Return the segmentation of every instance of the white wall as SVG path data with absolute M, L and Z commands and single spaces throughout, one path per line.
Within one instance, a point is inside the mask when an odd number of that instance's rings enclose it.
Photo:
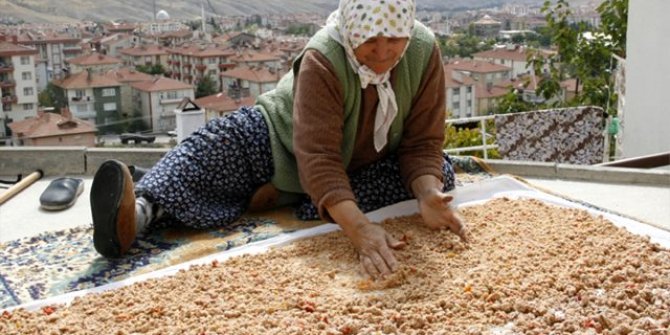
M 670 11 L 670 0 L 630 0 L 627 42 L 626 101 L 622 127 L 623 145 L 623 158 L 632 157 L 670 151 L 670 105 L 667 98 L 668 82 L 670 78 L 670 63 L 667 57 L 670 52 L 670 41 L 667 36 L 670 31 L 670 20 L 666 19 Z

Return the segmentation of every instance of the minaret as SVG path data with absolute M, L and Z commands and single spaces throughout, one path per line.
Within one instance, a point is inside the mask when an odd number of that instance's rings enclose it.
M 201 29 L 203 34 L 205 34 L 206 30 L 205 14 L 204 7 L 204 2 L 201 0 Z

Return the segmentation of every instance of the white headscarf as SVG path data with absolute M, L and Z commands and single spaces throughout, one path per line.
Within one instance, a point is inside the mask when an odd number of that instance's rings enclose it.
M 355 57 L 354 50 L 369 38 L 380 36 L 391 38 L 410 38 L 414 26 L 415 12 L 415 2 L 411 0 L 340 0 L 339 9 L 329 16 L 326 27 L 331 37 L 333 38 L 345 48 L 349 63 L 360 78 L 363 90 L 370 84 L 377 86 L 379 102 L 375 119 L 374 138 L 375 149 L 379 152 L 386 146 L 389 129 L 398 112 L 396 96 L 390 81 L 390 70 L 382 74 L 378 74 L 366 66 L 359 63 Z M 407 50 L 408 42 L 403 53 Z

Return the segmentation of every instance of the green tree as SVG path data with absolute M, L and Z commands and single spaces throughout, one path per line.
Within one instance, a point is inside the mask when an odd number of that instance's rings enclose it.
M 547 99 L 557 96 L 561 91 L 560 82 L 568 78 L 576 78 L 578 91 L 575 99 L 578 104 L 599 106 L 606 110 L 616 100 L 616 96 L 613 92 L 613 79 L 611 75 L 611 58 L 613 54 L 625 56 L 625 49 L 627 22 L 628 0 L 605 0 L 598 8 L 603 23 L 600 28 L 594 29 L 583 23 L 575 24 L 569 23 L 572 13 L 566 0 L 558 0 L 553 8 L 551 1 L 546 1 L 542 9 L 548 24 L 547 29 L 551 36 L 553 44 L 558 47 L 558 53 L 545 58 L 540 56 L 536 53 L 528 56 L 531 65 L 537 74 L 542 74 L 543 78 L 538 87 L 537 93 Z M 584 38 L 586 32 L 590 32 L 590 38 Z
M 472 55 L 478 52 L 491 49 L 494 40 L 487 41 L 475 36 L 459 34 L 441 39 L 439 44 L 443 55 L 451 58 L 458 57 L 467 58 L 472 57 Z
M 479 146 L 482 145 L 482 135 L 479 127 L 471 129 L 467 128 L 458 128 L 451 124 L 445 125 L 445 142 L 443 148 L 448 149 Z M 474 150 L 472 151 L 464 151 L 459 153 L 458 155 L 468 155 L 483 158 L 483 150 Z M 489 159 L 499 159 L 500 155 L 497 149 L 488 149 L 487 154 Z M 487 134 L 487 144 L 491 145 L 495 143 L 495 133 Z M 494 129 L 494 125 L 492 121 L 487 122 L 487 133 Z
M 218 91 L 217 83 L 209 76 L 206 76 L 199 81 L 196 87 L 195 97 L 198 98 L 211 95 L 217 93 Z
M 50 82 L 47 86 L 43 91 L 39 93 L 38 98 L 39 106 L 44 107 L 54 107 L 56 113 L 61 111 L 59 110 L 67 105 L 67 99 L 64 92 L 62 88 L 59 87 Z
M 162 64 L 154 64 L 150 65 L 137 65 L 136 68 L 137 71 L 152 75 L 164 75 L 166 71 Z

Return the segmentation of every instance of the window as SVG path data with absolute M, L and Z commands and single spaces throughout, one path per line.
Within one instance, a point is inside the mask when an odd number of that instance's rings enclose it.
M 107 97 L 116 96 L 116 89 L 114 88 L 106 88 L 102 90 L 102 95 L 103 97 Z
M 217 70 L 211 70 L 208 73 L 210 74 L 208 75 L 212 77 L 215 78 L 217 74 L 216 71 Z
M 34 104 L 30 103 L 25 103 L 27 104 L 23 104 L 23 110 L 26 111 L 33 110 L 34 106 Z
M 27 56 L 21 56 L 20 61 L 21 65 L 29 65 L 30 63 L 30 58 Z
M 460 93 L 460 88 L 453 88 L 452 91 L 452 95 L 459 95 Z
M 31 80 L 32 78 L 32 73 L 30 72 L 22 72 L 22 80 Z
M 104 111 L 116 111 L 117 107 L 116 103 L 104 103 L 103 107 Z
M 472 93 L 472 86 L 468 86 L 467 88 L 467 92 L 468 94 Z
M 177 99 L 178 97 L 177 92 L 175 91 L 169 91 L 171 92 L 167 92 L 167 99 Z
M 452 103 L 452 107 L 454 110 L 458 110 L 460 107 L 460 103 L 459 101 L 455 101 Z
M 467 105 L 468 107 L 472 107 L 472 100 L 468 99 L 470 100 L 467 100 Z
M 31 87 L 27 87 L 23 89 L 23 95 L 26 96 L 30 96 L 34 95 L 34 89 Z
M 209 58 L 208 61 L 209 64 L 216 64 L 218 62 L 217 58 Z
M 85 91 L 83 90 L 75 90 L 75 95 L 77 98 L 81 98 L 84 97 L 85 93 Z

